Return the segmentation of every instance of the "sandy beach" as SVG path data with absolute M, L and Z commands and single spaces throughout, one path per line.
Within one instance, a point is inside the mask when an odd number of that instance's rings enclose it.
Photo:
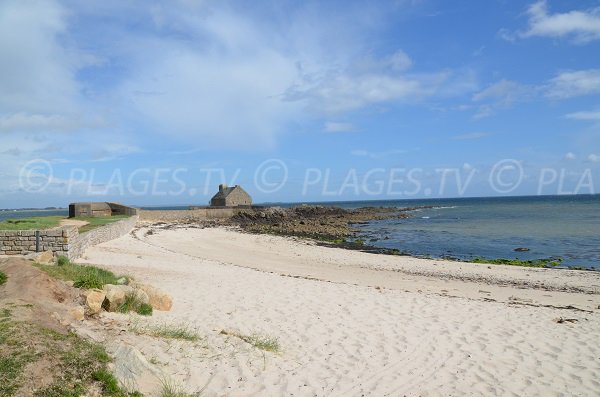
M 171 379 L 191 391 L 202 390 L 205 396 L 429 396 L 496 395 L 592 396 L 600 394 L 600 345 L 600 273 L 590 272 L 460 263 L 375 254 L 325 247 L 299 239 L 241 233 L 233 229 L 143 225 L 124 237 L 88 249 L 80 262 L 98 265 L 159 287 L 173 296 L 174 306 L 170 312 L 155 312 L 151 319 L 104 313 L 98 323 L 112 332 L 106 338 L 109 348 L 124 344 L 136 347 L 157 370 L 156 378 Z M 202 336 L 201 342 L 174 342 L 128 332 L 132 324 L 187 324 Z M 254 334 L 278 338 L 280 352 L 263 352 L 235 337 L 223 334 L 222 330 L 248 335 Z M 141 390 L 157 388 L 161 380 L 149 378 Z

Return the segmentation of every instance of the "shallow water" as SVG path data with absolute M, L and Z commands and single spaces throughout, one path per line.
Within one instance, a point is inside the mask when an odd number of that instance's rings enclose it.
M 563 259 L 563 265 L 590 267 L 600 267 L 600 196 L 541 196 L 537 197 L 484 198 L 413 201 L 410 205 L 434 205 L 432 209 L 423 209 L 412 212 L 409 219 L 389 219 L 356 226 L 360 231 L 360 237 L 376 247 L 395 248 L 414 255 L 468 259 L 479 257 L 494 259 L 500 258 L 537 259 L 559 257 Z M 528 248 L 527 252 L 515 252 L 515 248 Z M 406 201 L 397 202 L 406 205 Z

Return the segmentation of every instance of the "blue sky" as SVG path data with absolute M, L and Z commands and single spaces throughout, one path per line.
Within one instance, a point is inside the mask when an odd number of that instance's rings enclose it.
M 429 0 L 296 2 L 292 1 L 41 1 L 3 0 L 0 9 L 0 207 L 61 206 L 77 200 L 115 200 L 138 205 L 206 203 L 220 182 L 242 184 L 258 202 L 381 199 L 500 195 L 597 193 L 600 188 L 600 1 L 455 1 Z

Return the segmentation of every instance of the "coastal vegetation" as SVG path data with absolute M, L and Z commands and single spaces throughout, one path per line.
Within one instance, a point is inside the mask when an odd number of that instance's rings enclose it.
M 121 388 L 113 374 L 109 371 L 110 357 L 102 346 L 69 333 L 65 334 L 31 323 L 13 320 L 10 310 L 3 310 L 0 314 L 0 396 L 10 396 L 18 394 L 25 388 L 35 397 L 74 397 L 89 394 L 111 397 L 140 397 L 140 393 L 127 391 Z M 43 380 L 37 375 L 40 368 L 44 368 L 45 375 Z
M 2 285 L 6 282 L 7 278 L 7 277 L 5 273 L 0 271 L 0 285 Z
M 249 335 L 242 334 L 238 332 L 234 331 L 221 330 L 220 334 L 225 335 L 232 336 L 237 338 L 249 344 L 258 349 L 271 352 L 276 353 L 280 351 L 280 346 L 278 338 L 266 335 L 255 334 Z
M 35 217 L 16 219 L 10 219 L 0 222 L 0 230 L 42 230 L 51 228 L 59 226 L 61 220 L 65 218 L 61 216 L 46 216 L 42 217 Z
M 498 259 L 489 259 L 478 257 L 471 260 L 468 260 L 468 262 L 478 263 L 493 264 L 508 265 L 513 266 L 534 267 L 538 268 L 555 267 L 561 265 L 562 259 L 560 258 L 537 259 L 533 260 L 507 259 L 500 258 Z
M 183 340 L 193 342 L 199 341 L 201 338 L 197 331 L 188 325 L 182 324 L 171 324 L 165 323 L 143 326 L 136 322 L 131 325 L 130 330 L 135 333 L 141 335 L 140 334 L 167 339 Z
M 53 277 L 65 281 L 73 281 L 76 288 L 89 289 L 96 288 L 100 289 L 107 284 L 118 284 L 119 277 L 110 271 L 93 266 L 88 266 L 72 263 L 69 259 L 64 256 L 59 256 L 57 260 L 57 265 L 48 265 L 37 263 L 34 265 Z
M 99 227 L 104 226 L 130 217 L 126 215 L 115 215 L 113 216 L 85 217 L 79 217 L 69 218 L 62 216 L 47 216 L 11 219 L 0 222 L 0 230 L 12 231 L 17 230 L 44 230 L 60 226 L 62 220 L 69 219 L 86 222 L 86 224 L 78 227 L 79 233 L 84 233 Z
M 120 313 L 128 313 L 132 311 L 137 313 L 141 315 L 148 316 L 152 315 L 153 311 L 152 306 L 148 304 L 141 301 L 139 297 L 135 292 L 126 294 L 122 303 L 118 306 L 116 311 Z

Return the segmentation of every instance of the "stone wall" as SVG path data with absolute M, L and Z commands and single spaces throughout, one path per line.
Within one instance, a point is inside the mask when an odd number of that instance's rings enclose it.
M 100 227 L 91 230 L 83 234 L 79 234 L 76 227 L 73 227 L 76 234 L 72 235 L 69 240 L 68 254 L 66 255 L 72 260 L 76 259 L 82 256 L 83 252 L 89 247 L 118 238 L 129 233 L 135 226 L 138 220 L 138 216 L 131 216 L 131 217 Z
M 23 255 L 36 252 L 36 231 L 32 230 L 24 230 L 22 231 L 0 231 L 0 255 Z M 40 242 L 39 247 L 40 251 L 52 250 L 57 255 L 66 255 L 69 249 L 69 241 L 72 236 L 72 230 L 65 228 L 44 230 L 40 231 Z M 73 227 L 76 233 L 77 229 Z
M 39 231 L 40 241 L 39 248 L 40 252 L 49 250 L 53 252 L 55 256 L 63 255 L 73 260 L 79 258 L 88 247 L 120 237 L 130 232 L 134 227 L 138 219 L 137 215 L 132 217 L 93 229 L 85 233 L 80 234 L 76 226 L 66 226 L 59 228 L 44 230 Z M 0 231 L 0 255 L 25 255 L 36 252 L 36 231 Z
M 174 221 L 201 221 L 215 219 L 227 219 L 238 213 L 242 208 L 225 207 L 217 208 L 208 207 L 204 208 L 194 207 L 194 209 L 186 210 L 139 210 L 139 216 L 142 221 L 156 222 L 161 221 L 167 222 Z

